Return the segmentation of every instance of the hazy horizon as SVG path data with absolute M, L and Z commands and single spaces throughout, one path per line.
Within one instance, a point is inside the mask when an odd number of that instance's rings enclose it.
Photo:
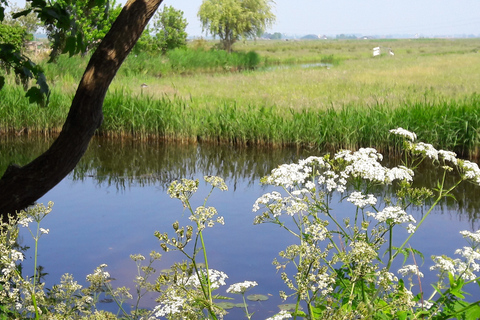
M 476 0 L 421 0 L 417 1 L 411 0 L 392 2 L 376 0 L 344 0 L 328 1 L 306 0 L 289 1 L 285 0 L 276 0 L 273 10 L 277 18 L 276 23 L 265 31 L 272 33 L 276 32 L 292 35 L 304 35 L 311 34 L 332 36 L 342 34 L 376 35 L 380 36 L 393 35 L 416 35 L 426 37 L 435 36 L 480 35 L 480 1 Z M 197 16 L 198 10 L 203 0 L 164 0 L 161 6 L 168 5 L 183 11 L 188 23 L 186 31 L 190 37 L 196 37 L 207 36 L 202 30 L 201 24 Z M 25 6 L 25 0 L 16 0 L 11 1 L 21 7 Z M 122 0 L 118 3 L 126 3 Z

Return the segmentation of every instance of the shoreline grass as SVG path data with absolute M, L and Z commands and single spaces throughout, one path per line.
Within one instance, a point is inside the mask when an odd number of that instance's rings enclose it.
M 282 64 L 287 62 L 320 61 L 326 57 L 339 62 L 330 68 L 295 65 L 265 70 L 233 72 L 225 69 L 225 65 L 212 62 L 210 71 L 188 71 L 205 65 L 208 54 L 196 62 L 184 62 L 183 72 L 164 75 L 160 72 L 163 57 L 149 58 L 141 55 L 129 57 L 113 82 L 105 100 L 104 109 L 104 122 L 97 134 L 114 138 L 159 139 L 189 142 L 203 142 L 307 147 L 327 149 L 352 148 L 371 146 L 382 149 L 389 145 L 387 137 L 377 134 L 395 127 L 402 127 L 416 132 L 439 148 L 452 149 L 463 156 L 480 157 L 480 125 L 478 85 L 480 81 L 480 39 L 424 40 L 317 41 L 251 42 L 237 44 L 238 57 L 248 57 L 248 52 L 257 51 L 260 66 L 275 55 Z M 12 78 L 0 92 L 0 132 L 20 134 L 30 133 L 55 134 L 61 130 L 87 58 L 75 57 L 70 60 L 61 57 L 58 65 L 49 65 L 46 71 L 52 87 L 51 103 L 46 109 L 29 104 L 21 89 L 13 85 Z M 395 49 L 396 55 L 372 58 L 371 47 L 378 45 Z M 178 53 L 177 60 L 188 57 Z
M 405 101 L 402 106 L 393 106 L 386 103 L 380 103 L 373 106 L 361 107 L 351 104 L 344 105 L 340 108 L 330 108 L 323 110 L 300 110 L 279 108 L 275 106 L 255 105 L 239 106 L 233 101 L 224 101 L 210 109 L 202 108 L 196 99 L 171 98 L 167 96 L 159 99 L 144 95 L 133 95 L 126 91 L 109 92 L 104 104 L 104 122 L 96 134 L 113 138 L 130 137 L 141 140 L 156 139 L 173 140 L 183 142 L 198 142 L 225 143 L 241 145 L 260 145 L 293 146 L 324 149 L 329 150 L 343 148 L 351 149 L 370 146 L 386 152 L 394 152 L 400 145 L 387 149 L 392 143 L 387 131 L 398 126 L 415 132 L 438 148 L 451 149 L 463 156 L 474 158 L 479 156 L 480 136 L 480 96 L 476 94 L 460 100 L 440 100 L 433 103 L 426 101 Z M 52 134 L 60 131 L 67 114 L 71 97 L 67 96 L 62 99 L 54 99 L 48 108 L 40 108 L 18 98 L 20 92 L 9 92 L 13 89 L 6 88 L 0 92 L 0 128 L 3 133 L 33 133 Z M 16 96 L 16 102 L 5 99 Z

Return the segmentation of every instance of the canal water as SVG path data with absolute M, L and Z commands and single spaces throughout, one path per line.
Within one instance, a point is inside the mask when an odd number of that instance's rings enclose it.
M 208 189 L 203 182 L 203 175 L 217 175 L 226 180 L 229 190 L 223 193 L 215 189 L 207 204 L 216 207 L 220 215 L 224 216 L 225 224 L 204 230 L 210 268 L 223 271 L 229 276 L 226 286 L 217 291 L 223 295 L 230 284 L 246 280 L 257 281 L 259 285 L 249 292 L 267 295 L 269 300 L 249 303 L 249 312 L 255 312 L 253 319 L 264 319 L 278 312 L 278 305 L 284 303 L 279 297 L 278 290 L 287 290 L 272 264 L 279 252 L 295 241 L 288 233 L 273 224 L 253 225 L 252 205 L 259 196 L 274 189 L 260 184 L 259 180 L 280 164 L 293 162 L 311 155 L 321 155 L 322 151 L 310 150 L 197 145 L 186 145 L 160 142 L 112 141 L 94 138 L 86 154 L 73 172 L 39 201 L 45 203 L 52 200 L 55 204 L 52 213 L 45 218 L 41 226 L 51 231 L 40 239 L 38 261 L 47 274 L 44 279 L 47 287 L 59 282 L 62 273 L 71 273 L 80 284 L 86 285 L 85 277 L 102 263 L 108 264 L 107 270 L 114 279 L 111 285 L 133 287 L 133 280 L 137 272 L 135 263 L 129 259 L 130 254 L 140 253 L 147 256 L 152 249 L 162 253 L 163 257 L 154 267 L 158 270 L 167 269 L 175 262 L 184 258 L 177 252 L 163 253 L 157 239 L 153 235 L 155 231 L 172 232 L 171 224 L 177 220 L 186 225 L 188 216 L 179 200 L 169 198 L 166 190 L 172 181 L 182 178 L 200 179 L 199 193 L 192 198 L 193 207 L 201 205 Z M 430 256 L 446 254 L 454 258 L 454 250 L 467 244 L 458 232 L 464 230 L 478 230 L 479 189 L 468 184 L 456 193 L 457 201 L 442 202 L 412 239 L 411 246 L 425 254 L 425 262 L 421 269 L 426 275 L 424 282 L 433 281 L 435 273 L 427 270 L 432 264 Z M 46 149 L 51 142 L 47 139 L 5 138 L 0 145 L 0 174 L 10 163 L 25 164 Z M 339 218 L 349 215 L 343 204 L 339 204 L 339 196 L 332 199 L 332 212 Z M 420 180 L 431 186 L 437 178 L 427 167 L 420 175 Z M 140 305 L 146 308 L 155 307 L 155 295 L 147 295 Z M 21 244 L 33 247 L 33 241 L 29 233 L 24 230 L 21 234 Z M 243 311 L 235 307 L 225 319 L 243 319 Z M 27 251 L 26 272 L 32 268 L 33 248 Z M 421 208 L 410 212 L 419 221 L 424 212 Z M 115 310 L 115 306 L 107 300 L 100 306 L 107 310 Z M 240 302 L 242 297 L 229 295 Z M 430 288 L 424 283 L 428 296 Z

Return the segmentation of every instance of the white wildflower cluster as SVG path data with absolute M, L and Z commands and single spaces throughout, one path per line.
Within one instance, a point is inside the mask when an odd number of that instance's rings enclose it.
M 408 224 L 407 228 L 407 232 L 410 234 L 415 233 L 417 227 L 414 225 L 410 223 L 411 224 Z
M 438 160 L 438 156 L 439 156 L 438 150 L 437 150 L 430 144 L 422 142 L 417 142 L 419 143 L 410 143 L 409 147 L 413 154 L 426 156 L 427 157 L 433 160 Z
M 468 247 L 463 248 L 465 249 L 458 249 L 455 253 L 463 256 L 465 260 L 458 259 L 453 259 L 449 257 L 445 256 L 433 256 L 432 259 L 436 265 L 430 267 L 430 270 L 438 270 L 440 278 L 441 278 L 446 274 L 450 273 L 454 275 L 461 276 L 464 280 L 468 281 L 475 280 L 477 277 L 476 272 L 480 271 L 480 266 L 476 260 L 480 260 L 480 254 L 478 251 Z
M 377 183 L 383 183 L 390 184 L 396 180 L 402 180 L 413 181 L 413 171 L 403 166 L 396 167 L 391 169 L 385 167 L 380 163 L 383 159 L 383 155 L 379 153 L 374 148 L 362 148 L 355 152 L 347 151 L 341 151 L 335 155 L 335 159 L 343 159 L 347 164 L 343 172 L 339 174 L 343 177 L 348 177 L 361 178 L 361 179 Z
M 331 293 L 333 290 L 332 284 L 334 284 L 335 280 L 330 275 L 325 272 L 320 272 L 316 274 L 313 273 L 309 274 L 308 279 L 310 282 L 310 291 L 311 291 L 318 294 L 318 295 L 325 296 Z
M 319 223 L 312 223 L 306 227 L 304 233 L 310 236 L 311 241 L 322 241 L 326 239 L 329 235 L 329 231 L 326 227 Z
M 192 221 L 196 222 L 199 229 L 202 230 L 207 226 L 208 227 L 212 227 L 217 223 L 224 225 L 224 220 L 223 216 L 219 216 L 214 219 L 212 218 L 218 214 L 216 208 L 214 207 L 207 207 L 201 206 L 196 208 L 195 213 L 188 218 Z
M 346 181 L 347 176 L 346 174 L 342 172 L 343 173 L 338 174 L 334 171 L 330 170 L 325 170 L 322 174 L 318 176 L 317 180 L 320 185 L 324 185 L 328 192 L 336 191 L 341 192 L 341 193 L 345 191 L 346 187 L 347 179 Z
M 368 243 L 361 240 L 350 243 L 351 250 L 349 253 L 349 257 L 351 261 L 356 263 L 359 265 L 366 265 L 376 258 L 378 254 L 374 247 Z
M 425 300 L 422 302 L 419 301 L 417 304 L 418 309 L 419 308 L 424 308 L 422 309 L 429 310 L 434 304 L 434 303 L 428 300 Z
M 420 277 L 424 277 L 424 275 L 419 269 L 417 265 L 406 265 L 404 266 L 398 270 L 398 272 L 402 277 L 406 277 L 406 276 L 410 277 L 413 275 Z
M 436 263 L 435 264 L 434 266 L 430 267 L 430 270 L 437 270 L 441 273 L 443 272 L 455 274 L 456 270 L 455 266 L 460 260 L 458 259 L 454 260 L 451 258 L 444 256 L 432 256 L 432 260 Z
M 162 300 L 162 304 L 158 305 L 154 308 L 154 314 L 157 318 L 164 317 L 175 314 L 179 314 L 183 309 L 184 304 L 185 306 L 186 300 L 184 297 L 179 296 L 175 294 L 175 291 L 171 290 L 173 291 L 168 291 Z
M 61 276 L 60 285 L 55 285 L 51 288 L 49 296 L 56 302 L 53 307 L 55 314 L 65 316 L 69 314 L 74 310 L 83 312 L 88 314 L 93 303 L 94 302 L 92 297 L 88 295 L 81 295 L 82 286 L 75 281 L 74 280 L 73 276 L 67 273 Z
M 309 177 L 318 170 L 329 169 L 330 165 L 321 157 L 315 157 L 313 156 L 299 161 L 298 164 L 284 164 L 273 170 L 270 175 L 262 179 L 262 183 L 277 186 L 281 186 L 290 189 L 294 187 L 298 187 L 304 185 L 306 189 L 311 190 L 315 188 L 315 184 Z
M 227 185 L 226 184 L 223 179 L 217 176 L 204 176 L 204 180 L 211 185 L 212 185 L 212 187 L 220 189 L 222 191 L 227 191 L 228 189 Z
M 397 206 L 388 206 L 381 211 L 376 213 L 368 212 L 367 213 L 368 216 L 374 217 L 377 221 L 382 222 L 389 224 L 400 224 L 410 222 L 417 223 L 413 216 L 406 213 L 401 207 Z
M 406 138 L 412 141 L 412 142 L 416 140 L 417 137 L 416 134 L 400 127 L 395 129 L 389 130 L 389 132 Z
M 276 186 L 283 186 L 288 189 L 288 188 L 292 188 L 305 183 L 307 178 L 310 176 L 309 166 L 305 166 L 298 164 L 284 164 L 275 169 L 272 170 L 271 174 L 264 179 L 264 183 Z
M 279 206 L 274 206 L 274 204 L 281 204 L 283 198 L 281 194 L 277 191 L 273 191 L 273 192 L 264 194 L 255 201 L 252 211 L 256 212 L 260 209 L 260 205 L 268 206 L 272 212 L 273 215 L 276 216 L 280 215 L 282 213 L 281 208 L 283 207 Z
M 278 192 L 275 191 L 271 193 L 267 193 L 263 195 L 255 201 L 252 211 L 255 212 L 260 210 L 260 205 L 265 206 L 268 210 L 261 215 L 257 216 L 254 223 L 258 224 L 284 214 L 291 216 L 304 212 L 308 211 L 308 204 L 303 198 L 299 198 L 295 196 L 288 196 L 284 197 Z
M 385 177 L 385 183 L 390 185 L 393 181 L 397 180 L 401 181 L 404 180 L 409 182 L 413 181 L 414 172 L 410 169 L 404 166 L 399 166 L 390 169 L 386 168 Z
M 97 290 L 99 291 L 104 290 L 105 283 L 109 280 L 110 280 L 110 276 L 109 272 L 105 271 L 105 269 L 107 266 L 106 264 L 102 264 L 96 268 L 93 273 L 86 276 L 86 281 L 90 282 L 90 286 L 93 290 Z
M 373 194 L 364 195 L 360 192 L 356 191 L 351 193 L 347 199 L 347 201 L 351 202 L 352 203 L 356 206 L 362 209 L 369 205 L 371 206 L 375 206 L 377 202 L 377 200 Z
M 383 269 L 376 271 L 375 274 L 377 281 L 377 285 L 383 288 L 384 288 L 385 291 L 389 290 L 393 288 L 393 284 L 395 284 L 398 282 L 398 278 L 391 272 L 386 268 L 383 268 Z
M 480 244 L 480 230 L 478 230 L 475 232 L 471 232 L 467 230 L 463 230 L 465 231 L 460 231 L 460 234 L 465 238 L 469 240 L 472 245 L 475 244 Z
M 440 158 L 442 158 L 444 161 L 448 161 L 454 164 L 455 165 L 457 165 L 457 157 L 456 153 L 452 152 L 453 151 L 438 150 L 438 154 Z
M 478 185 L 480 185 L 480 170 L 477 164 L 473 162 L 466 160 L 462 160 L 458 161 L 458 166 L 459 170 L 466 180 L 470 180 Z
M 382 155 L 372 148 L 362 148 L 355 152 L 347 151 L 343 151 L 336 154 L 335 159 L 342 159 L 348 163 L 344 171 L 347 176 L 351 176 L 357 178 L 361 178 L 365 180 L 377 182 L 383 182 L 385 179 L 385 168 L 379 163 L 384 159 Z
M 18 223 L 20 225 L 23 227 L 27 228 L 32 221 L 33 223 L 33 218 L 30 216 L 26 216 L 28 217 L 25 217 L 19 220 Z
M 242 294 L 243 294 L 248 290 L 258 285 L 259 284 L 255 281 L 243 281 L 245 282 L 236 283 L 231 285 L 226 291 L 227 293 Z
M 171 198 L 177 198 L 182 201 L 183 205 L 187 203 L 193 193 L 194 194 L 198 189 L 199 181 L 197 180 L 185 179 L 181 179 L 181 181 L 173 181 L 168 188 L 167 192 Z
M 4 267 L 2 269 L 1 271 L 2 275 L 7 278 L 13 276 L 11 275 L 16 269 L 16 263 L 19 261 L 23 261 L 24 257 L 22 253 L 14 249 L 7 249 L 1 251 L 3 252 L 7 251 L 7 255 L 3 254 L 0 258 L 0 265 Z
M 224 272 L 212 269 L 208 269 L 208 278 L 209 278 L 212 290 L 218 289 L 221 286 L 226 285 L 225 279 L 229 278 L 228 277 Z M 196 274 L 193 275 L 187 279 L 185 285 L 188 286 L 192 286 L 196 288 L 200 288 L 201 286 L 200 280 Z M 206 277 L 205 270 L 202 269 L 200 272 L 202 277 Z
M 277 314 L 273 316 L 266 319 L 267 320 L 282 320 L 292 318 L 292 316 L 288 311 L 284 310 L 283 310 Z

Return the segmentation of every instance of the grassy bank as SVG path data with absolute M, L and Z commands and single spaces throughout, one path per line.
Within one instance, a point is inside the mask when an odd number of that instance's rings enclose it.
M 173 52 L 170 56 L 130 56 L 120 70 L 106 98 L 104 108 L 105 121 L 98 134 L 114 137 L 131 136 L 141 139 L 158 138 L 188 141 L 208 141 L 244 144 L 293 145 L 323 148 L 353 148 L 361 146 L 374 146 L 381 149 L 389 145 L 388 129 L 400 126 L 416 132 L 423 140 L 430 141 L 438 148 L 452 149 L 465 155 L 479 155 L 480 126 L 478 86 L 480 82 L 480 39 L 442 40 L 423 40 L 393 41 L 271 41 L 240 43 L 236 45 L 237 55 L 229 57 L 218 53 L 209 54 L 204 51 Z M 57 65 L 50 65 L 46 70 L 53 90 L 50 107 L 44 109 L 28 104 L 22 91 L 10 83 L 0 93 L 0 129 L 5 132 L 58 132 L 63 124 L 77 84 L 86 65 L 88 59 L 76 57 L 70 60 L 62 58 Z M 375 46 L 395 50 L 395 56 L 385 55 L 373 58 L 370 51 Z M 248 61 L 263 67 L 253 71 L 246 67 L 242 71 L 230 69 L 229 65 L 248 65 Z M 302 62 L 319 62 L 330 57 L 335 64 L 329 67 L 314 65 L 302 66 Z M 268 62 L 277 57 L 279 63 L 294 62 L 298 64 L 268 67 Z
M 107 96 L 104 106 L 104 123 L 97 133 L 113 137 L 132 136 L 139 139 L 160 138 L 189 142 L 206 141 L 223 143 L 293 145 L 333 149 L 369 146 L 385 149 L 392 142 L 387 130 L 397 127 L 404 127 L 417 133 L 423 140 L 430 141 L 438 148 L 451 149 L 464 155 L 477 156 L 480 143 L 480 96 L 474 94 L 462 100 L 446 100 L 433 103 L 426 101 L 406 102 L 401 106 L 395 106 L 384 103 L 366 107 L 359 107 L 353 104 L 347 104 L 340 108 L 331 108 L 315 110 L 299 110 L 279 108 L 275 106 L 255 105 L 239 106 L 234 102 L 224 101 L 209 109 L 201 107 L 201 103 L 194 98 L 189 99 L 164 97 L 159 99 L 144 95 L 136 96 L 124 91 L 114 91 Z M 53 100 L 51 106 L 43 109 L 30 105 L 19 97 L 20 92 L 12 93 L 12 89 L 0 91 L 0 126 L 3 130 L 17 133 L 37 131 L 48 133 L 59 131 L 68 111 L 70 96 L 65 95 L 62 99 Z M 17 100 L 7 100 L 9 96 L 15 96 Z

